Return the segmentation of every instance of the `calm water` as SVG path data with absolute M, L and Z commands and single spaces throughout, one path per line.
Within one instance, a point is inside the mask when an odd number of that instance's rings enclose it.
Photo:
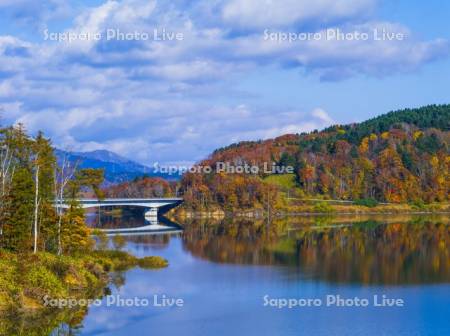
M 158 271 L 135 269 L 126 273 L 121 287 L 112 289 L 112 295 L 118 295 L 122 298 L 149 298 L 149 307 L 92 307 L 82 324 L 81 335 L 172 335 L 176 334 L 191 335 L 450 335 L 449 309 L 450 303 L 449 227 L 446 218 L 382 219 L 316 219 L 296 219 L 289 222 L 271 224 L 246 222 L 224 223 L 190 223 L 183 234 L 168 236 L 134 236 L 127 239 L 126 250 L 138 256 L 160 255 L 170 260 L 170 268 Z M 311 298 L 324 300 L 321 307 L 278 308 L 264 305 L 265 298 Z M 367 298 L 370 302 L 368 307 L 326 307 L 326 295 L 338 295 L 342 298 Z M 184 307 L 161 308 L 152 306 L 155 295 L 184 299 Z M 404 300 L 404 307 L 373 307 L 373 295 Z M 125 225 L 138 225 L 139 220 L 133 219 Z M 104 224 L 115 226 L 120 225 L 117 221 Z
M 149 299 L 149 307 L 129 307 L 107 306 L 108 297 L 104 298 L 101 306 L 91 307 L 76 332 L 83 335 L 257 335 L 450 335 L 450 239 L 448 217 L 392 218 L 298 218 L 271 224 L 245 221 L 222 223 L 186 223 L 184 233 L 175 235 L 141 235 L 128 237 L 125 249 L 138 256 L 159 255 L 169 259 L 169 268 L 157 271 L 134 269 L 118 276 L 117 286 L 111 286 L 111 297 Z M 265 305 L 265 298 L 321 299 L 324 305 L 313 307 L 279 308 Z M 342 299 L 356 298 L 369 300 L 369 307 L 346 307 L 326 306 L 327 295 L 339 295 Z M 184 299 L 183 307 L 153 307 L 154 295 Z M 139 218 L 117 219 L 102 220 L 104 227 L 131 227 L 143 224 Z M 404 307 L 376 307 L 372 305 L 374 295 L 404 300 Z

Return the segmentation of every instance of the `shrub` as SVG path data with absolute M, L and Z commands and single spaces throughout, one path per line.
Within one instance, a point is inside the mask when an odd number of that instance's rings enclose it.
M 58 256 L 48 253 L 26 254 L 14 254 L 0 250 L 0 312 L 6 309 L 13 309 L 25 307 L 30 308 L 38 308 L 42 306 L 42 300 L 46 295 L 54 299 L 66 297 L 76 291 L 76 295 L 89 296 L 96 293 L 100 288 L 104 288 L 110 279 L 107 273 L 124 270 L 138 266 L 145 268 L 154 269 L 168 266 L 168 262 L 164 259 L 159 257 L 146 257 L 141 259 L 122 251 L 96 251 L 86 254 L 78 254 L 71 256 Z
M 115 250 L 109 250 L 105 251 L 95 251 L 94 255 L 96 256 L 96 261 L 104 265 L 109 263 L 109 269 L 118 271 L 119 270 L 124 270 L 137 265 L 137 261 L 138 259 L 134 256 L 127 253 L 127 252 Z
M 168 265 L 168 261 L 163 258 L 156 256 L 150 256 L 139 259 L 138 263 L 139 267 L 146 269 L 163 268 L 167 267 Z
M 12 258 L 8 260 L 4 259 L 0 259 L 0 312 L 2 307 L 10 306 L 15 304 L 13 299 L 20 291 L 20 287 L 17 286 L 16 281 L 16 277 L 17 271 L 15 265 L 14 267 L 15 260 L 11 261 Z M 3 254 L 0 258 L 4 257 Z
M 63 297 L 66 293 L 60 281 L 55 274 L 50 271 L 45 267 L 41 265 L 33 265 L 27 273 L 23 275 L 24 277 L 23 282 L 26 294 L 30 297 L 37 299 L 41 299 L 43 296 L 48 295 L 54 298 Z
M 368 198 L 364 199 L 359 199 L 354 201 L 355 206 L 356 205 L 365 206 L 370 208 L 374 208 L 375 207 L 379 204 L 377 200 L 371 198 Z
M 426 208 L 426 206 L 423 200 L 419 199 L 410 203 L 411 207 L 416 210 L 425 210 Z
M 314 206 L 314 212 L 323 213 L 329 213 L 334 212 L 334 209 L 329 203 L 325 202 L 316 202 Z

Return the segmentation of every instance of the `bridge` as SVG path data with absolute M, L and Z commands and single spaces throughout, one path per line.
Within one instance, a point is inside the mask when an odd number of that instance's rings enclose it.
M 94 199 L 81 199 L 77 200 L 82 208 L 88 208 L 111 207 L 121 206 L 140 207 L 148 209 L 148 210 L 145 214 L 146 217 L 157 217 L 159 212 L 165 212 L 177 206 L 182 203 L 183 199 L 181 198 L 107 198 L 102 200 Z M 71 206 L 63 201 L 59 206 L 66 209 Z
M 125 236 L 133 236 L 156 235 L 179 234 L 183 232 L 183 228 L 179 225 L 163 217 L 159 220 L 155 218 L 150 218 L 146 217 L 146 225 L 138 227 L 122 228 L 114 228 L 104 229 L 98 229 L 103 232 L 108 236 L 114 236 L 118 235 Z

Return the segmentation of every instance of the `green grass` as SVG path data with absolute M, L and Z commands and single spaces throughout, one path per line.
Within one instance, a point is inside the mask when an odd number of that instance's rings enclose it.
M 51 298 L 65 298 L 75 296 L 81 298 L 90 298 L 96 292 L 104 288 L 110 281 L 110 272 L 123 271 L 135 267 L 154 269 L 168 266 L 167 260 L 159 257 L 151 257 L 139 258 L 122 251 L 95 251 L 73 256 L 59 256 L 48 253 L 26 254 L 17 254 L 6 251 L 0 249 L 0 311 L 16 309 L 43 308 L 43 299 L 46 295 Z
M 295 174 L 272 174 L 263 179 L 265 180 L 264 181 L 275 186 L 286 189 L 292 189 L 297 187 L 295 179 Z

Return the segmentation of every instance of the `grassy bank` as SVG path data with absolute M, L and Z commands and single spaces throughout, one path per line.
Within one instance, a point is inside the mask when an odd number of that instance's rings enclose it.
M 332 202 L 323 201 L 309 202 L 298 201 L 292 200 L 288 200 L 277 208 L 277 213 L 286 215 L 327 213 L 344 214 L 384 214 L 403 213 L 407 214 L 432 213 L 439 213 L 450 212 L 450 205 L 447 203 L 437 203 L 422 205 L 419 206 L 414 204 L 378 204 L 374 206 L 369 206 L 353 204 L 336 204 Z
M 422 200 L 409 203 L 386 203 L 378 202 L 373 199 L 345 200 L 332 200 L 328 199 L 322 195 L 308 195 L 297 185 L 293 174 L 281 174 L 279 175 L 271 175 L 264 179 L 264 181 L 278 188 L 279 192 L 277 197 L 276 208 L 276 212 L 288 215 L 297 214 L 331 213 L 344 214 L 387 213 L 425 213 L 450 212 L 450 203 L 446 202 L 425 204 Z
M 271 211 L 271 217 L 324 214 L 348 215 L 377 214 L 429 214 L 450 213 L 450 203 L 417 204 L 379 204 L 371 206 L 346 203 L 340 203 L 326 200 L 306 201 L 293 198 L 288 199 L 284 197 L 280 197 L 275 207 Z M 265 208 L 260 207 L 249 209 L 236 209 L 233 211 L 225 211 L 219 208 L 205 209 L 200 211 L 179 207 L 170 214 L 174 220 L 180 220 L 198 218 L 219 219 L 240 217 L 241 218 L 262 218 L 266 216 L 267 212 Z
M 48 253 L 26 254 L 17 254 L 5 251 L 0 251 L 0 312 L 27 310 L 43 308 L 44 302 L 44 297 L 56 298 L 81 298 L 85 299 L 96 298 L 109 283 L 111 272 L 122 271 L 138 266 L 144 268 L 159 268 L 167 266 L 167 261 L 158 257 L 147 257 L 139 259 L 125 252 L 119 251 L 98 251 L 88 252 L 84 255 L 70 256 L 58 256 Z

